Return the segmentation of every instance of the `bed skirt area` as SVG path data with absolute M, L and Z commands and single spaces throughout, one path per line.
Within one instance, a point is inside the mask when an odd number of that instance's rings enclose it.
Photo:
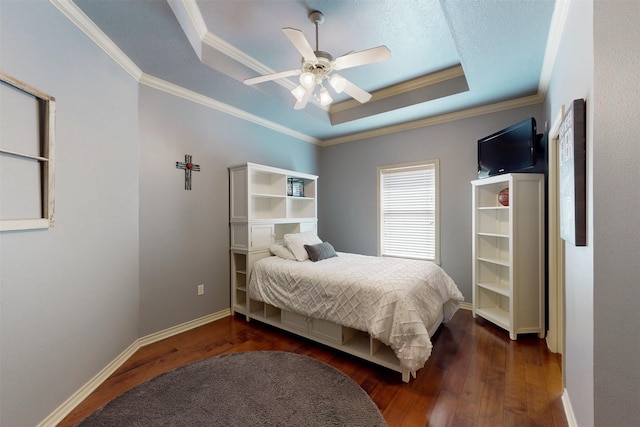
M 253 267 L 248 288 L 249 304 L 247 317 L 258 319 L 306 337 L 335 347 L 403 373 L 403 379 L 408 380 L 407 373 L 415 376 L 416 371 L 423 367 L 431 353 L 432 345 L 430 338 L 441 323 L 451 318 L 463 300 L 462 295 L 452 279 L 438 266 L 431 262 L 391 258 L 383 258 L 338 252 L 338 256 L 317 262 L 308 261 L 298 262 L 273 256 L 258 260 Z
M 333 323 L 325 320 L 309 318 L 299 314 L 287 311 L 257 300 L 251 300 L 251 309 L 246 320 L 256 320 L 319 343 L 360 358 L 397 372 L 401 373 L 403 382 L 409 382 L 413 374 L 407 369 L 403 369 L 400 361 L 391 347 L 372 337 L 366 332 Z M 444 319 L 442 311 L 436 321 L 429 327 L 429 337 L 433 336 L 441 325 Z

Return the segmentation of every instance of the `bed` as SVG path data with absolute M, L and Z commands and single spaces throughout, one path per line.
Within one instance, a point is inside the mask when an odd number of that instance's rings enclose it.
M 430 355 L 432 347 L 430 337 L 440 324 L 451 319 L 464 298 L 452 279 L 437 265 L 431 262 L 384 257 L 376 257 L 333 251 L 332 247 L 328 250 L 329 256 L 320 255 L 320 260 L 298 259 L 294 256 L 270 256 L 256 261 L 253 266 L 248 288 L 249 298 L 282 310 L 292 318 L 315 319 L 340 326 L 342 331 L 361 331 L 367 334 L 372 343 L 379 343 L 390 348 L 397 359 L 399 369 L 405 382 L 422 367 Z M 306 245 L 306 249 L 314 247 L 327 248 L 328 243 Z M 272 248 L 272 252 L 282 252 L 282 247 Z M 283 246 L 287 249 L 292 249 L 293 245 Z M 377 362 L 376 358 L 365 358 Z

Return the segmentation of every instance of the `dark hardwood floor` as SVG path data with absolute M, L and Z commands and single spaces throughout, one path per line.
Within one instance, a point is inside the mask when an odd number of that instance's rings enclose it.
M 562 388 L 560 356 L 549 352 L 544 341 L 534 336 L 520 336 L 517 341 L 511 341 L 506 332 L 480 319 L 474 319 L 469 310 L 459 310 L 451 321 L 440 328 L 432 339 L 434 348 L 424 368 L 407 384 L 402 382 L 400 374 L 253 321 L 249 323 L 242 317 L 228 317 L 141 348 L 110 377 L 61 422 L 58 426 L 72 426 L 115 397 L 152 377 L 180 366 L 205 358 L 227 353 L 257 350 L 274 350 L 295 352 L 316 358 L 330 364 L 348 375 L 366 391 L 377 405 L 390 426 L 567 426 L 561 399 Z

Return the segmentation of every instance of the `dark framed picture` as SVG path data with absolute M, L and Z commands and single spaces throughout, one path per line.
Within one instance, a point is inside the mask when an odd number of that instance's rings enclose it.
M 573 101 L 567 110 L 560 125 L 559 136 L 559 168 L 560 202 L 560 234 L 565 241 L 576 246 L 586 246 L 586 108 L 584 99 L 578 99 Z

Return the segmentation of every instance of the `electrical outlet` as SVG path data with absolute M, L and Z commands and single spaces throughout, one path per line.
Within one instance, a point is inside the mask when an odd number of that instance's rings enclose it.
M 199 284 L 197 288 L 197 294 L 199 295 L 203 295 L 205 291 L 204 290 L 204 284 Z

